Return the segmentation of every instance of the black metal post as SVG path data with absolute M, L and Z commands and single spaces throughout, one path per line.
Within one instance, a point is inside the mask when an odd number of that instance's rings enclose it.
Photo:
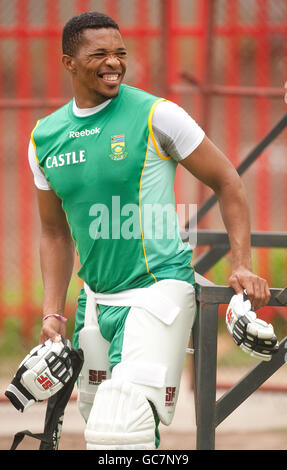
M 216 406 L 216 427 L 237 408 L 241 404 L 254 392 L 282 366 L 286 363 L 286 355 L 287 351 L 286 347 L 287 343 L 286 338 L 280 342 L 279 350 L 272 358 L 270 362 L 261 361 L 250 371 L 235 385 L 218 400 Z
M 204 450 L 213 449 L 215 445 L 215 414 L 216 392 L 217 354 L 217 325 L 218 321 L 217 314 L 217 304 L 206 304 L 200 301 L 196 322 L 197 322 L 194 337 L 195 382 L 195 397 L 197 428 L 197 433 L 196 446 L 198 450 Z
M 215 435 L 216 427 L 244 401 L 278 370 L 281 366 L 287 362 L 287 337 L 280 342 L 279 350 L 269 362 L 261 361 L 250 371 L 229 391 L 216 401 L 217 352 L 218 318 L 218 304 L 228 304 L 234 292 L 232 288 L 225 286 L 217 286 L 196 273 L 196 296 L 198 307 L 197 315 L 193 330 L 194 362 L 194 390 L 197 432 L 196 439 L 196 450 L 213 450 L 215 446 Z M 270 288 L 271 296 L 268 306 L 287 306 L 286 289 Z

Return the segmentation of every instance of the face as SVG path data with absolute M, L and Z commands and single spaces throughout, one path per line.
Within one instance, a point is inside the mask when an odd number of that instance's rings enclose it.
M 74 57 L 64 56 L 63 61 L 66 67 L 72 74 L 77 102 L 82 102 L 93 106 L 100 104 L 106 100 L 117 96 L 118 94 L 120 85 L 125 75 L 127 63 L 127 51 L 120 33 L 118 30 L 111 28 L 103 28 L 101 29 L 86 29 L 83 33 L 81 42 Z

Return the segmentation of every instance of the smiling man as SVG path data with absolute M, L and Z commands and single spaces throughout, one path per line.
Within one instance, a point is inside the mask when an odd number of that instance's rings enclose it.
M 181 241 L 175 209 L 174 182 L 177 165 L 181 164 L 197 178 L 216 192 L 232 248 L 232 273 L 229 283 L 239 295 L 245 288 L 254 309 L 266 305 L 270 295 L 267 283 L 251 271 L 249 216 L 245 193 L 239 176 L 229 161 L 188 114 L 176 104 L 122 83 L 127 68 L 127 51 L 118 26 L 112 19 L 101 13 L 89 12 L 72 18 L 63 29 L 63 63 L 72 80 L 74 98 L 66 105 L 39 121 L 32 133 L 29 149 L 29 159 L 37 189 L 41 226 L 41 266 L 44 285 L 42 343 L 49 338 L 56 342 L 66 332 L 64 315 L 66 295 L 73 268 L 75 245 L 81 266 L 78 274 L 85 284 L 79 296 L 73 345 L 83 348 L 85 361 L 79 380 L 79 407 L 87 423 L 85 435 L 88 449 L 153 449 L 159 446 L 158 423 L 170 424 L 174 414 L 190 331 L 195 317 L 194 272 L 191 264 L 192 246 Z M 147 207 L 174 207 L 174 217 L 162 217 L 160 236 L 144 236 L 153 232 L 155 222 L 152 217 L 144 217 Z
M 105 27 L 99 29 L 93 27 L 89 28 L 87 21 L 85 29 L 80 29 L 83 21 L 83 16 L 79 16 L 73 23 L 68 23 L 63 32 L 63 63 L 67 70 L 71 73 L 77 106 L 80 108 L 89 108 L 102 103 L 110 98 L 114 98 L 118 95 L 120 86 L 126 72 L 127 60 L 127 51 L 117 25 L 113 21 L 107 18 L 105 22 Z M 94 15 L 85 15 L 85 19 L 89 19 L 92 26 Z

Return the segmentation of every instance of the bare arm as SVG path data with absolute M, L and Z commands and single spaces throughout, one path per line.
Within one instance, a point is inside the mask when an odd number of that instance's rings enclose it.
M 37 190 L 37 195 L 41 224 L 40 257 L 41 269 L 44 287 L 43 310 L 43 316 L 50 314 L 57 314 L 64 315 L 65 306 L 67 291 L 73 270 L 74 258 L 74 247 L 66 217 L 61 205 L 61 201 L 52 190 L 48 191 L 41 190 Z M 49 338 L 56 340 L 57 334 L 65 336 L 65 324 L 55 317 L 50 317 L 43 322 L 43 325 L 40 338 L 41 344 Z
M 206 137 L 199 146 L 192 154 L 182 161 L 183 166 L 202 182 L 213 189 L 219 201 L 222 217 L 228 233 L 230 241 L 232 256 L 232 274 L 229 280 L 229 284 L 238 294 L 245 289 L 254 309 L 262 307 L 268 303 L 270 296 L 270 292 L 266 281 L 252 272 L 250 237 L 250 227 L 249 210 L 246 196 L 242 181 L 234 167 L 220 150 Z

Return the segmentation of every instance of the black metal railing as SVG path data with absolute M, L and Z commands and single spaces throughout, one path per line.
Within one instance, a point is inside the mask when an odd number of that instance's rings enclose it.
M 218 319 L 218 305 L 223 304 L 228 304 L 234 293 L 233 288 L 214 285 L 201 276 L 197 274 L 196 279 L 197 290 L 196 294 L 198 307 L 196 320 L 192 332 L 194 355 L 194 389 L 196 420 L 196 449 L 201 450 L 215 450 L 215 434 L 217 426 L 279 369 L 287 360 L 287 337 L 280 341 L 279 350 L 270 361 L 261 361 L 219 399 L 216 399 Z M 287 289 L 271 289 L 271 296 L 268 306 L 287 307 Z
M 269 362 L 261 361 L 219 399 L 216 400 L 218 318 L 218 308 L 220 304 L 228 304 L 235 291 L 231 287 L 215 285 L 202 276 L 212 268 L 230 249 L 228 234 L 221 231 L 197 230 L 197 246 L 209 246 L 209 250 L 201 254 L 193 263 L 196 273 L 196 286 L 197 316 L 192 332 L 194 355 L 194 390 L 197 434 L 196 443 L 196 448 L 210 450 L 215 449 L 215 433 L 217 426 L 239 406 L 283 365 L 287 362 L 287 337 L 281 340 L 278 351 Z M 287 126 L 287 113 L 250 153 L 237 168 L 237 172 L 241 175 L 252 165 L 265 149 Z M 251 247 L 287 248 L 287 232 L 255 232 L 251 234 Z M 185 233 L 181 235 L 184 242 L 188 240 L 188 230 L 193 229 L 197 224 L 217 202 L 216 196 L 212 195 L 203 205 L 192 219 L 188 221 Z M 287 288 L 270 288 L 271 296 L 268 306 L 287 307 Z

